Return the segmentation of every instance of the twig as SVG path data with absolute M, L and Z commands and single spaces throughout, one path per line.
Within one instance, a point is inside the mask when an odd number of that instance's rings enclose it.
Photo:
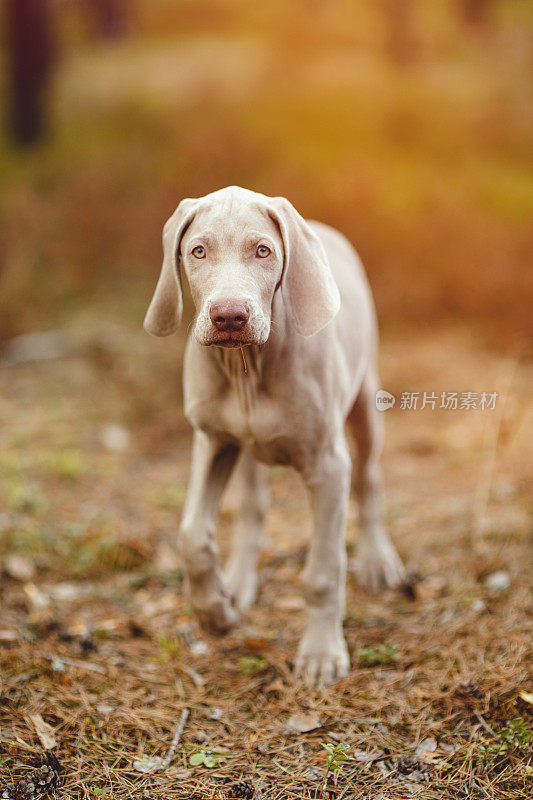
M 61 662 L 67 665 L 84 669 L 102 674 L 106 672 L 105 668 L 100 665 L 75 659 L 59 656 L 46 655 L 45 657 L 52 662 Z
M 167 754 L 161 763 L 160 768 L 162 770 L 166 770 L 169 766 L 174 757 L 178 745 L 186 723 L 189 715 L 189 709 L 186 708 L 182 710 L 181 716 L 176 728 L 173 739 Z
M 34 747 L 21 742 L 11 740 L 0 737 L 0 743 L 6 745 L 17 748 L 20 748 L 27 751 L 37 753 L 41 752 L 39 748 Z
M 474 714 L 480 723 L 489 734 L 495 738 L 497 738 L 496 734 L 490 727 L 484 719 L 477 709 L 474 709 Z

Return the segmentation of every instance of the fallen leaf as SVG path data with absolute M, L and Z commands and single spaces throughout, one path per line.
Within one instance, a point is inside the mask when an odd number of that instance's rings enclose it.
M 47 608 L 50 604 L 50 598 L 45 594 L 33 583 L 26 583 L 23 588 L 29 602 L 30 607 L 32 611 L 41 611 Z
M 18 637 L 17 632 L 12 630 L 0 630 L 0 644 L 9 644 L 17 641 Z
M 424 753 L 432 753 L 436 751 L 437 745 L 436 739 L 433 737 L 428 737 L 419 743 L 416 748 L 416 755 L 420 755 Z
M 31 715 L 30 718 L 35 728 L 37 734 L 42 745 L 45 750 L 50 750 L 56 747 L 57 743 L 52 726 L 45 722 L 40 714 Z
M 115 706 L 109 704 L 103 703 L 99 703 L 96 707 L 97 712 L 103 716 L 107 716 L 112 713 L 115 709 Z
M 248 637 L 244 639 L 244 644 L 247 648 L 256 652 L 260 652 L 272 648 L 272 642 L 267 639 L 258 637 Z
M 321 723 L 319 715 L 315 712 L 311 712 L 307 714 L 294 714 L 288 719 L 286 727 L 288 732 L 297 734 L 311 731 L 321 727 Z
M 521 691 L 519 694 L 520 698 L 525 701 L 525 702 L 533 705 L 533 693 L 524 691 Z
M 212 706 L 206 710 L 206 716 L 211 719 L 217 721 L 221 719 L 223 715 L 222 709 L 216 706 Z
M 158 756 L 153 757 L 144 757 L 133 762 L 133 766 L 136 771 L 143 773 L 151 773 L 157 770 L 161 767 L 162 759 Z

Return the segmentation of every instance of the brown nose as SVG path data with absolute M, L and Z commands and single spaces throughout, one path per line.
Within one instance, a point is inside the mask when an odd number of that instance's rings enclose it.
M 210 309 L 210 317 L 213 324 L 218 331 L 240 331 L 248 322 L 250 314 L 248 307 L 244 303 L 229 299 L 214 303 Z

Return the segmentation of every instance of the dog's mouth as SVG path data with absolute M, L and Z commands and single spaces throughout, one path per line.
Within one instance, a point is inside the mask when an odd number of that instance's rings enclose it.
M 234 327 L 230 329 L 222 330 L 216 328 L 215 325 L 209 324 L 206 325 L 204 320 L 201 316 L 195 323 L 194 332 L 195 337 L 199 344 L 209 347 L 216 346 L 224 348 L 233 349 L 248 346 L 259 346 L 265 344 L 270 334 L 270 325 L 265 321 L 259 320 L 250 320 L 250 323 L 238 328 Z
M 233 333 L 224 332 L 222 333 L 218 333 L 205 343 L 208 347 L 214 345 L 229 348 L 235 348 L 261 344 L 258 340 L 248 338 L 244 335 Z
M 257 334 L 248 329 L 244 329 L 239 331 L 222 331 L 212 330 L 209 335 L 201 340 L 201 343 L 207 346 L 217 346 L 227 348 L 237 348 L 245 346 L 257 346 L 265 343 L 268 336 Z

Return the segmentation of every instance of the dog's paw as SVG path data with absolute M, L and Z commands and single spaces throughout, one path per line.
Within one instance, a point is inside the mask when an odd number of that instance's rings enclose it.
M 236 608 L 242 613 L 248 610 L 254 603 L 256 599 L 258 590 L 258 577 L 256 572 L 252 569 L 248 570 L 239 568 L 239 569 L 232 568 L 229 564 L 225 571 L 225 583 L 229 594 Z
M 191 599 L 192 605 L 202 628 L 212 633 L 221 634 L 225 633 L 236 624 L 239 618 L 239 613 L 231 599 L 225 592 L 212 590 L 209 592 L 204 592 L 194 591 L 191 586 Z
M 394 546 L 386 534 L 369 540 L 364 539 L 360 541 L 356 558 L 353 566 L 359 585 L 369 588 L 375 592 L 385 588 L 392 588 L 400 586 L 406 582 L 406 572 L 402 562 Z
M 350 662 L 347 648 L 341 632 L 332 636 L 330 632 L 319 633 L 315 631 L 305 633 L 300 643 L 295 663 L 294 676 L 301 679 L 308 687 L 322 687 L 333 683 L 347 676 L 350 668 Z

